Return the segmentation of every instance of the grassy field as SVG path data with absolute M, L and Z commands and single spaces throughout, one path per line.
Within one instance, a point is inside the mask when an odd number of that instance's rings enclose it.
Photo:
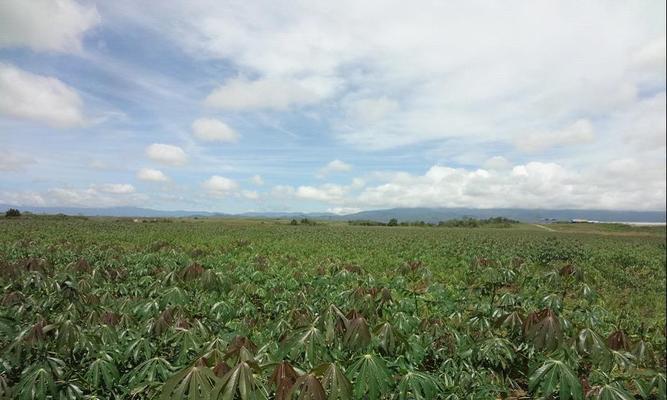
M 0 282 L 4 288 L 0 312 L 0 398 L 137 398 L 192 399 L 275 398 L 326 399 L 371 398 L 478 399 L 547 397 L 572 398 L 665 398 L 665 227 L 547 225 L 552 231 L 526 223 L 504 228 L 370 227 L 333 223 L 291 226 L 288 221 L 180 219 L 140 223 L 127 219 L 34 216 L 0 220 Z
M 559 232 L 576 233 L 607 234 L 625 236 L 638 236 L 665 237 L 665 226 L 633 226 L 624 224 L 608 223 L 597 224 L 585 223 L 580 223 L 576 224 L 570 223 L 552 223 L 544 226 Z

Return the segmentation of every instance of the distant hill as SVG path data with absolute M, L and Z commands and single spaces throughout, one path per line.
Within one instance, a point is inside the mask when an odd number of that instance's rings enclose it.
M 623 211 L 601 210 L 573 210 L 565 209 L 561 210 L 539 209 L 506 209 L 502 208 L 486 209 L 460 208 L 395 208 L 391 209 L 363 211 L 355 214 L 344 216 L 344 220 L 357 220 L 386 221 L 392 218 L 402 221 L 416 221 L 435 222 L 468 217 L 472 218 L 483 219 L 495 217 L 504 217 L 524 222 L 536 222 L 551 219 L 559 220 L 584 219 L 611 222 L 666 222 L 666 211 Z
M 294 219 L 308 218 L 315 219 L 334 219 L 341 216 L 331 213 L 315 213 L 293 212 L 244 212 L 246 213 L 234 214 L 235 217 L 262 218 L 276 218 L 287 219 L 285 218 Z
M 22 206 L 0 204 L 0 210 L 5 210 L 9 208 L 17 208 L 22 211 L 27 211 L 36 214 L 62 214 L 76 216 L 100 216 L 123 217 L 147 217 L 151 218 L 168 217 L 202 216 L 204 217 L 221 216 L 225 216 L 225 214 L 197 211 L 193 211 L 173 210 L 167 211 L 135 207 L 119 207 L 97 208 L 73 207 L 44 207 Z
M 610 222 L 666 222 L 666 211 L 637 211 L 545 209 L 496 208 L 492 209 L 457 208 L 399 208 L 364 211 L 347 215 L 339 215 L 328 213 L 277 212 L 249 212 L 237 214 L 229 214 L 213 212 L 199 211 L 173 210 L 169 211 L 135 207 L 88 208 L 78 207 L 29 207 L 0 204 L 0 210 L 5 210 L 9 208 L 16 208 L 38 214 L 58 214 L 90 216 L 133 217 L 147 217 L 151 218 L 166 217 L 195 217 L 275 218 L 296 219 L 306 218 L 337 221 L 362 220 L 385 222 L 392 218 L 396 218 L 399 222 L 404 221 L 413 221 L 436 222 L 467 217 L 481 219 L 496 217 L 504 217 L 525 222 L 537 222 L 550 219 L 559 220 L 583 219 Z

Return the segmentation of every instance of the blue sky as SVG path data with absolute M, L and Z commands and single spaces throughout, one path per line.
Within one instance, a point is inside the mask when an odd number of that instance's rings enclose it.
M 665 2 L 497 2 L 326 2 L 212 1 L 135 1 L 5 0 L 0 7 L 0 204 L 95 207 L 130 205 L 162 209 L 211 210 L 225 212 L 260 211 L 330 211 L 342 213 L 385 207 L 526 207 L 664 210 L 665 202 Z

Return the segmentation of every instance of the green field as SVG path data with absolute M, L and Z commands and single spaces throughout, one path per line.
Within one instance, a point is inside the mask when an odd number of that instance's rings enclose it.
M 603 399 L 665 398 L 665 310 L 666 280 L 665 228 L 589 227 L 555 224 L 549 230 L 521 223 L 507 228 L 378 227 L 329 223 L 291 226 L 288 221 L 265 220 L 181 219 L 137 222 L 127 219 L 32 216 L 0 220 L 0 283 L 3 288 L 0 311 L 0 398 L 74 398 L 257 399 L 265 398 L 332 399 L 366 398 L 475 399 L 518 398 Z

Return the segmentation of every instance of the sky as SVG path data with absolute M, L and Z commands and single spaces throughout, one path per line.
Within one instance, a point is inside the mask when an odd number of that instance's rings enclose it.
M 341 214 L 389 207 L 554 208 L 636 210 L 664 210 L 666 198 L 666 45 L 665 1 L 377 1 L 149 0 L 143 1 L 1 0 L 0 11 L 0 203 L 22 206 L 94 207 L 135 206 L 169 210 L 194 210 L 238 213 L 248 211 L 327 211 Z

